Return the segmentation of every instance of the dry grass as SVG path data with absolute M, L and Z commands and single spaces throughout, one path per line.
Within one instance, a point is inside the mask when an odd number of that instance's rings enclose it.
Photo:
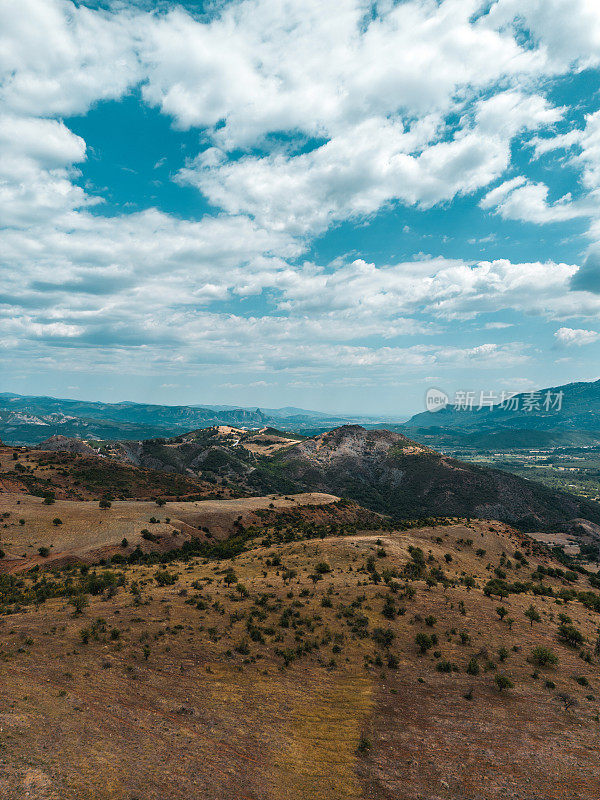
M 513 628 L 495 614 L 500 601 L 483 596 L 481 588 L 505 552 L 509 558 L 524 539 L 500 524 L 475 523 L 397 533 L 371 534 L 254 547 L 232 561 L 172 563 L 166 569 L 178 578 L 172 586 L 158 586 L 153 565 L 126 567 L 124 584 L 113 598 L 90 597 L 90 606 L 78 617 L 62 597 L 0 618 L 0 796 L 5 800 L 29 797 L 33 800 L 163 800 L 245 798 L 249 800 L 325 800 L 351 798 L 534 800 L 566 797 L 594 800 L 600 795 L 600 774 L 597 762 L 598 704 L 600 681 L 596 656 L 588 663 L 557 640 L 558 613 L 567 612 L 593 646 L 599 617 L 576 602 L 558 606 L 555 599 L 513 594 L 506 602 Z M 390 620 L 381 614 L 389 589 L 362 568 L 372 555 L 378 571 L 403 568 L 410 558 L 408 546 L 420 546 L 455 584 L 428 588 L 423 580 L 410 581 L 414 599 L 391 593 L 394 604 L 407 610 Z M 364 616 L 369 633 L 379 626 L 396 634 L 389 651 L 397 660 L 397 668 L 387 667 L 387 653 L 355 622 Z M 557 668 L 536 671 L 528 659 L 533 646 L 548 645 L 560 658 Z M 510 579 L 525 578 L 539 563 L 553 563 L 541 548 L 520 571 L 510 567 Z M 438 645 L 422 656 L 414 640 L 417 632 L 437 633 Z M 282 653 L 309 642 L 317 643 L 285 667 Z M 98 637 L 83 644 L 79 631 L 104 618 Z M 498 671 L 510 676 L 515 688 L 500 694 L 493 682 Z M 555 696 L 565 690 L 579 701 L 577 706 L 566 712 Z M 247 595 L 224 583 L 226 570 L 232 566 Z M 312 581 L 316 564 L 325 561 L 331 566 L 320 581 Z M 532 625 L 523 613 L 533 602 L 542 620 Z M 441 659 L 456 664 L 459 671 L 445 673 L 435 670 Z M 458 582 L 465 572 L 475 577 L 476 586 L 469 590 Z M 472 656 L 481 664 L 478 676 L 464 672 Z M 137 602 L 130 586 L 135 580 L 142 594 Z M 291 615 L 289 628 L 280 625 L 287 608 Z M 253 641 L 251 628 L 259 628 L 262 641 Z M 553 577 L 546 582 L 557 590 L 562 584 Z M 573 679 L 583 675 L 589 683 L 583 687 Z M 427 614 L 437 618 L 431 627 L 425 623 Z M 461 644 L 461 631 L 471 638 Z
M 114 501 L 109 509 L 102 509 L 96 501 L 57 500 L 51 505 L 45 505 L 42 498 L 16 493 L 1 493 L 0 498 L 0 514 L 7 514 L 0 528 L 0 545 L 6 556 L 0 562 L 0 573 L 20 571 L 36 566 L 78 560 L 90 562 L 119 552 L 127 554 L 140 544 L 143 550 L 176 548 L 193 536 L 207 538 L 201 528 L 208 528 L 213 538 L 220 539 L 230 535 L 235 530 L 234 523 L 239 517 L 245 522 L 255 522 L 254 512 L 273 508 L 275 513 L 292 508 L 328 505 L 338 500 L 336 496 L 319 493 L 304 493 L 288 497 L 274 496 L 187 502 L 173 501 L 159 507 L 153 501 Z M 142 530 L 149 530 L 161 540 L 155 545 L 142 538 Z M 40 557 L 37 550 L 41 547 L 49 548 L 48 556 Z M 124 538 L 130 543 L 123 549 L 120 544 Z M 53 524 L 57 518 L 62 524 Z

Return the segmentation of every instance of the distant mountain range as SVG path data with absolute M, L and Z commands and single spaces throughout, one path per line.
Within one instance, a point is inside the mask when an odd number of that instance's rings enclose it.
M 254 409 L 231 406 L 169 406 L 128 402 L 106 403 L 46 397 L 32 397 L 0 392 L 0 439 L 8 444 L 21 445 L 38 444 L 53 435 L 108 441 L 126 439 L 136 440 L 172 436 L 195 429 L 219 425 L 254 428 L 275 424 L 278 428 L 312 433 L 352 422 L 376 424 L 381 418 L 337 416 L 293 407 L 277 409 Z
M 416 415 L 399 428 L 420 441 L 425 441 L 436 446 L 459 445 L 490 449 L 539 447 L 600 445 L 600 380 L 593 382 L 579 382 L 544 389 L 534 393 L 528 392 L 520 393 L 500 404 L 479 408 L 478 397 L 459 406 L 447 405 L 437 411 L 427 411 Z
M 417 441 L 437 449 L 464 447 L 481 450 L 525 449 L 530 448 L 600 446 L 600 380 L 593 382 L 578 382 L 516 395 L 506 402 L 479 408 L 478 397 L 472 397 L 460 408 L 448 405 L 435 412 L 428 411 L 414 415 L 407 423 L 385 417 L 335 415 L 293 407 L 277 408 L 252 408 L 221 405 L 171 406 L 128 402 L 106 403 L 0 393 L 0 439 L 8 444 L 23 445 L 37 444 L 55 435 L 104 441 L 166 438 L 202 428 L 224 425 L 254 429 L 270 426 L 307 435 L 317 434 L 347 424 L 359 424 L 367 428 L 387 428 L 406 435 Z

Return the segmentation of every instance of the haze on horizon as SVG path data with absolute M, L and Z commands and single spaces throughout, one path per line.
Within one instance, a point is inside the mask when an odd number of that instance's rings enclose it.
M 294 406 L 331 412 L 407 416 L 422 409 L 425 389 L 520 391 L 597 378 L 600 349 L 600 5 L 589 0 L 410 0 L 378 3 L 254 0 L 231 3 L 72 2 L 68 0 L 0 0 L 0 391 L 94 400 L 269 407 Z

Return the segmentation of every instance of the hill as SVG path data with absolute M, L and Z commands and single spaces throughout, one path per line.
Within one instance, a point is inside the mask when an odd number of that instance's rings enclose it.
M 132 800 L 182 800 L 186 798 L 266 800 L 407 800 L 465 798 L 536 800 L 596 800 L 600 793 L 597 756 L 599 677 L 595 648 L 600 600 L 594 575 L 568 571 L 547 547 L 498 523 L 464 522 L 405 530 L 331 532 L 275 519 L 239 554 L 227 558 L 149 553 L 137 562 L 0 576 L 1 742 L 0 794 L 4 800 Z M 18 525 L 10 535 L 29 537 Z
M 102 560 L 113 559 L 115 564 L 122 563 L 127 559 L 154 553 L 169 553 L 192 547 L 204 553 L 219 549 L 219 543 L 228 540 L 221 548 L 236 549 L 232 541 L 248 528 L 256 532 L 264 527 L 264 522 L 293 517 L 297 525 L 307 523 L 334 526 L 342 523 L 349 525 L 359 523 L 372 526 L 376 516 L 352 504 L 340 504 L 335 496 L 319 493 L 307 493 L 284 497 L 273 495 L 265 497 L 177 501 L 126 500 L 109 502 L 107 507 L 93 501 L 57 499 L 50 504 L 35 496 L 14 492 L 2 494 L 3 527 L 1 544 L 0 575 L 68 564 L 92 564 Z
M 219 427 L 192 432 L 173 439 L 118 443 L 104 450 L 108 459 L 124 460 L 141 467 L 197 477 L 235 487 L 237 491 L 258 494 L 273 492 L 320 491 L 347 497 L 374 511 L 400 518 L 435 516 L 488 517 L 502 520 L 526 530 L 561 528 L 569 529 L 579 517 L 600 525 L 600 505 L 541 485 L 505 472 L 452 459 L 394 432 L 347 425 L 313 437 L 294 437 L 274 429 L 243 431 L 228 427 Z
M 333 492 L 347 496 L 371 509 L 391 514 L 396 517 L 454 515 L 501 519 L 526 530 L 568 525 L 574 518 L 583 517 L 600 524 L 600 505 L 582 500 L 565 493 L 550 490 L 534 482 L 500 471 L 455 460 L 414 442 L 399 434 L 387 431 L 367 430 L 358 426 L 345 426 L 329 433 L 306 440 L 274 456 L 274 461 L 282 471 L 300 485 L 322 489 L 326 486 Z

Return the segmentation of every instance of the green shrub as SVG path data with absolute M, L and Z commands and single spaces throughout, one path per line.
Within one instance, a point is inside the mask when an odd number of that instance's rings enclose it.
M 389 648 L 391 645 L 396 635 L 389 629 L 375 628 L 372 633 L 372 637 L 375 643 L 384 648 Z
M 420 631 L 415 637 L 415 642 L 419 648 L 420 652 L 424 654 L 432 647 L 434 643 L 431 636 Z
M 501 692 L 505 690 L 513 688 L 514 686 L 513 682 L 506 675 L 502 674 L 497 674 L 494 679 L 494 681 L 499 691 Z
M 568 645 L 575 647 L 582 644 L 584 641 L 584 636 L 574 625 L 567 623 L 561 623 L 558 629 L 558 638 Z
M 535 665 L 541 667 L 552 667 L 558 665 L 558 656 L 550 649 L 544 646 L 537 646 L 531 651 L 530 661 Z
M 163 586 L 172 585 L 177 582 L 177 575 L 172 574 L 165 570 L 160 570 L 155 573 L 154 577 L 156 582 L 159 586 Z
M 480 671 L 479 663 L 475 657 L 472 657 L 469 661 L 466 670 L 467 674 L 474 675 L 478 675 Z

